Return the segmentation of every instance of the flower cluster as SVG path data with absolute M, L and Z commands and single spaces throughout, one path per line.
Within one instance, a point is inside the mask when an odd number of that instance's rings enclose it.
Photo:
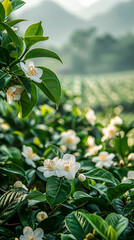
M 65 152 L 67 149 L 72 150 L 76 150 L 77 146 L 77 145 L 80 141 L 80 138 L 76 136 L 76 135 L 75 131 L 70 129 L 71 130 L 65 131 L 67 132 L 62 132 L 61 134 L 61 138 L 59 144 L 61 145 L 61 149 L 65 149 L 63 151 Z
M 122 125 L 123 122 L 121 118 L 117 116 L 113 118 L 110 120 L 110 122 L 106 128 L 103 128 L 103 131 L 102 131 L 104 135 L 103 134 L 102 140 L 103 142 L 115 137 L 118 129 L 117 128 L 118 125 Z
M 44 166 L 42 167 L 38 167 L 38 170 L 42 172 L 43 172 L 44 177 L 47 178 L 52 176 L 63 177 L 63 176 L 69 180 L 74 179 L 75 177 L 76 172 L 80 169 L 80 163 L 76 162 L 76 157 L 70 154 L 65 154 L 62 159 L 60 159 L 57 157 L 52 160 L 48 159 L 44 160 Z

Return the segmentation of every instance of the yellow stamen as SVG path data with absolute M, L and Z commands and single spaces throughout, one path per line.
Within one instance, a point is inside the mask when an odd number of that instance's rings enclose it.
M 100 154 L 99 157 L 101 161 L 106 161 L 106 155 L 104 154 Z
M 73 141 L 72 138 L 69 137 L 69 139 L 68 137 L 65 143 L 68 144 L 72 144 Z
M 33 66 L 29 66 L 29 73 L 34 76 L 35 75 L 37 75 L 37 73 L 34 67 Z

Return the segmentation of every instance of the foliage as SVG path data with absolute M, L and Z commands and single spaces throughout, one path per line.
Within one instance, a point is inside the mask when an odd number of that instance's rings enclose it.
M 11 0 L 12 1 L 6 0 L 0 2 L 0 80 L 1 84 L 0 89 L 3 93 L 3 97 L 6 99 L 7 94 L 7 100 L 10 104 L 14 100 L 18 101 L 20 106 L 19 111 L 19 116 L 24 118 L 24 117 L 28 116 L 32 109 L 37 103 L 37 87 L 50 99 L 58 106 L 61 92 L 60 82 L 54 72 L 44 67 L 40 67 L 35 68 L 33 63 L 30 59 L 46 57 L 53 58 L 58 60 L 62 62 L 58 55 L 50 50 L 39 48 L 35 48 L 31 50 L 32 46 L 41 41 L 46 41 L 49 37 L 44 37 L 43 34 L 42 22 L 40 22 L 30 25 L 25 32 L 24 37 L 21 37 L 16 34 L 16 30 L 13 26 L 20 22 L 27 20 L 23 19 L 18 19 L 10 21 L 8 19 L 8 15 L 13 11 L 21 7 L 25 3 L 21 0 L 17 1 Z M 15 88 L 17 85 L 22 90 L 18 92 Z M 40 77 L 39 72 L 41 72 Z

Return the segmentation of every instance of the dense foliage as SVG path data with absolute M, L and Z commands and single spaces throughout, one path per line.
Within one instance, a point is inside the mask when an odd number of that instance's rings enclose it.
M 59 57 L 53 52 L 43 49 L 35 49 L 29 50 L 32 45 L 39 41 L 46 40 L 43 36 L 43 30 L 40 22 L 32 25 L 26 30 L 24 38 L 18 36 L 11 27 L 23 19 L 8 22 L 7 17 L 10 12 L 23 5 L 23 1 L 6 0 L 0 3 L 0 32 L 1 36 L 0 41 L 0 83 L 1 96 L 0 103 L 0 240 L 41 240 L 45 239 L 56 240 L 87 240 L 91 239 L 120 240 L 133 240 L 134 232 L 134 221 L 133 217 L 134 203 L 134 145 L 133 138 L 134 122 L 127 124 L 118 116 L 112 116 L 107 125 L 105 125 L 98 120 L 93 109 L 89 108 L 79 109 L 77 96 L 69 96 L 65 92 L 58 110 L 55 110 L 54 104 L 59 105 L 60 91 L 60 84 L 55 74 L 51 71 L 43 67 L 35 68 L 33 61 L 29 60 L 30 58 L 41 57 L 50 57 L 55 58 L 61 61 Z M 35 107 L 37 100 L 36 87 L 42 90 L 51 102 L 47 99 L 45 104 Z M 31 115 L 25 119 L 16 117 L 19 111 L 19 117 L 26 117 L 32 111 Z M 25 42 L 25 50 L 22 49 Z

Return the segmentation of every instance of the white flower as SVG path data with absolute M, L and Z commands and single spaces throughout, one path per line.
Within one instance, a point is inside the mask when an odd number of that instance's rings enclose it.
M 60 148 L 60 149 L 63 153 L 66 152 L 67 148 L 65 145 L 62 145 L 58 147 Z
M 25 146 L 23 146 L 23 150 L 22 154 L 25 158 L 26 163 L 29 165 L 30 165 L 35 168 L 36 166 L 34 162 L 35 161 L 39 160 L 41 158 L 35 153 L 34 153 L 32 148 L 28 146 L 23 145 Z
M 34 66 L 34 62 L 31 60 L 26 60 L 25 65 L 22 61 L 20 64 L 22 71 L 24 72 L 27 77 L 36 82 L 40 83 L 43 81 L 39 78 L 41 77 L 43 72 L 42 69 L 38 68 L 35 68 Z
M 122 125 L 123 123 L 122 119 L 118 116 L 116 116 L 110 120 L 110 124 L 113 125 Z
M 23 184 L 22 183 L 21 181 L 16 181 L 14 185 L 14 188 L 22 188 L 26 190 L 27 191 L 28 191 L 27 187 Z
M 2 123 L 0 126 L 1 129 L 5 131 L 9 130 L 10 129 L 10 125 L 7 123 Z
M 17 31 L 18 29 L 14 27 L 12 27 L 10 28 L 14 31 Z M 5 28 L 3 31 L 4 34 L 7 34 L 7 30 Z
M 36 216 L 36 218 L 39 223 L 45 219 L 49 217 L 48 216 L 46 212 L 43 211 L 39 212 Z
M 21 96 L 21 94 L 24 90 L 24 87 L 20 85 L 16 85 L 12 86 L 7 89 L 7 94 L 6 92 L 7 96 L 7 100 L 10 105 L 12 102 L 12 100 L 17 100 L 15 101 L 20 100 Z
M 89 148 L 87 154 L 86 152 L 85 157 L 90 156 L 97 155 L 99 150 L 102 148 L 102 145 L 97 146 L 96 144 L 95 146 L 93 146 Z
M 128 159 L 129 161 L 134 160 L 134 153 L 130 153 L 128 156 Z
M 44 160 L 44 167 L 38 167 L 38 170 L 42 172 L 43 172 L 44 177 L 47 178 L 52 176 L 56 176 L 56 169 L 58 169 L 58 165 L 57 167 L 59 159 L 60 158 L 56 157 L 52 160 L 48 159 Z
M 113 125 L 109 124 L 105 129 L 104 127 L 102 131 L 104 135 L 102 138 L 102 141 L 105 141 L 110 139 L 114 137 L 115 137 L 115 136 L 117 132 L 117 128 Z
M 111 167 L 113 165 L 113 161 L 112 160 L 115 156 L 116 155 L 111 153 L 110 155 L 108 152 L 102 151 L 104 152 L 100 152 L 98 156 L 92 158 L 92 162 L 95 162 L 96 164 L 95 166 L 99 168 L 107 167 Z
M 63 107 L 64 111 L 71 112 L 72 111 L 72 107 L 71 104 L 66 103 L 66 104 L 63 105 Z
M 78 171 L 80 167 L 80 163 L 76 162 L 76 160 L 75 156 L 74 156 L 70 154 L 65 154 L 63 157 L 63 159 L 59 159 L 58 166 L 58 170 L 56 170 L 56 176 L 59 177 L 63 177 L 63 176 L 69 180 L 71 180 L 75 178 L 75 175 L 77 171 Z
M 123 177 L 122 182 L 123 183 L 125 183 L 126 181 L 126 183 L 130 181 L 128 180 L 132 180 L 130 179 L 134 180 L 134 171 L 128 171 L 127 176 L 128 177 Z
M 95 138 L 91 136 L 90 135 L 87 139 L 86 143 L 84 144 L 87 146 L 91 147 L 95 145 Z
M 27 228 L 26 226 L 23 230 L 23 235 L 20 236 L 20 240 L 43 240 L 44 233 L 42 229 L 41 228 L 37 228 L 34 232 L 32 229 L 32 228 L 27 226 Z
M 85 175 L 83 174 L 79 174 L 78 179 L 82 182 L 84 182 L 86 179 Z
M 63 132 L 61 134 L 61 139 L 59 143 L 60 144 L 65 146 L 69 149 L 72 150 L 76 150 L 77 146 L 77 145 L 80 141 L 80 138 L 76 136 L 76 135 L 75 131 L 71 130 L 67 130 L 69 131 Z
M 96 117 L 95 113 L 93 109 L 89 109 L 86 114 L 85 116 L 88 122 L 93 126 L 95 125 Z

